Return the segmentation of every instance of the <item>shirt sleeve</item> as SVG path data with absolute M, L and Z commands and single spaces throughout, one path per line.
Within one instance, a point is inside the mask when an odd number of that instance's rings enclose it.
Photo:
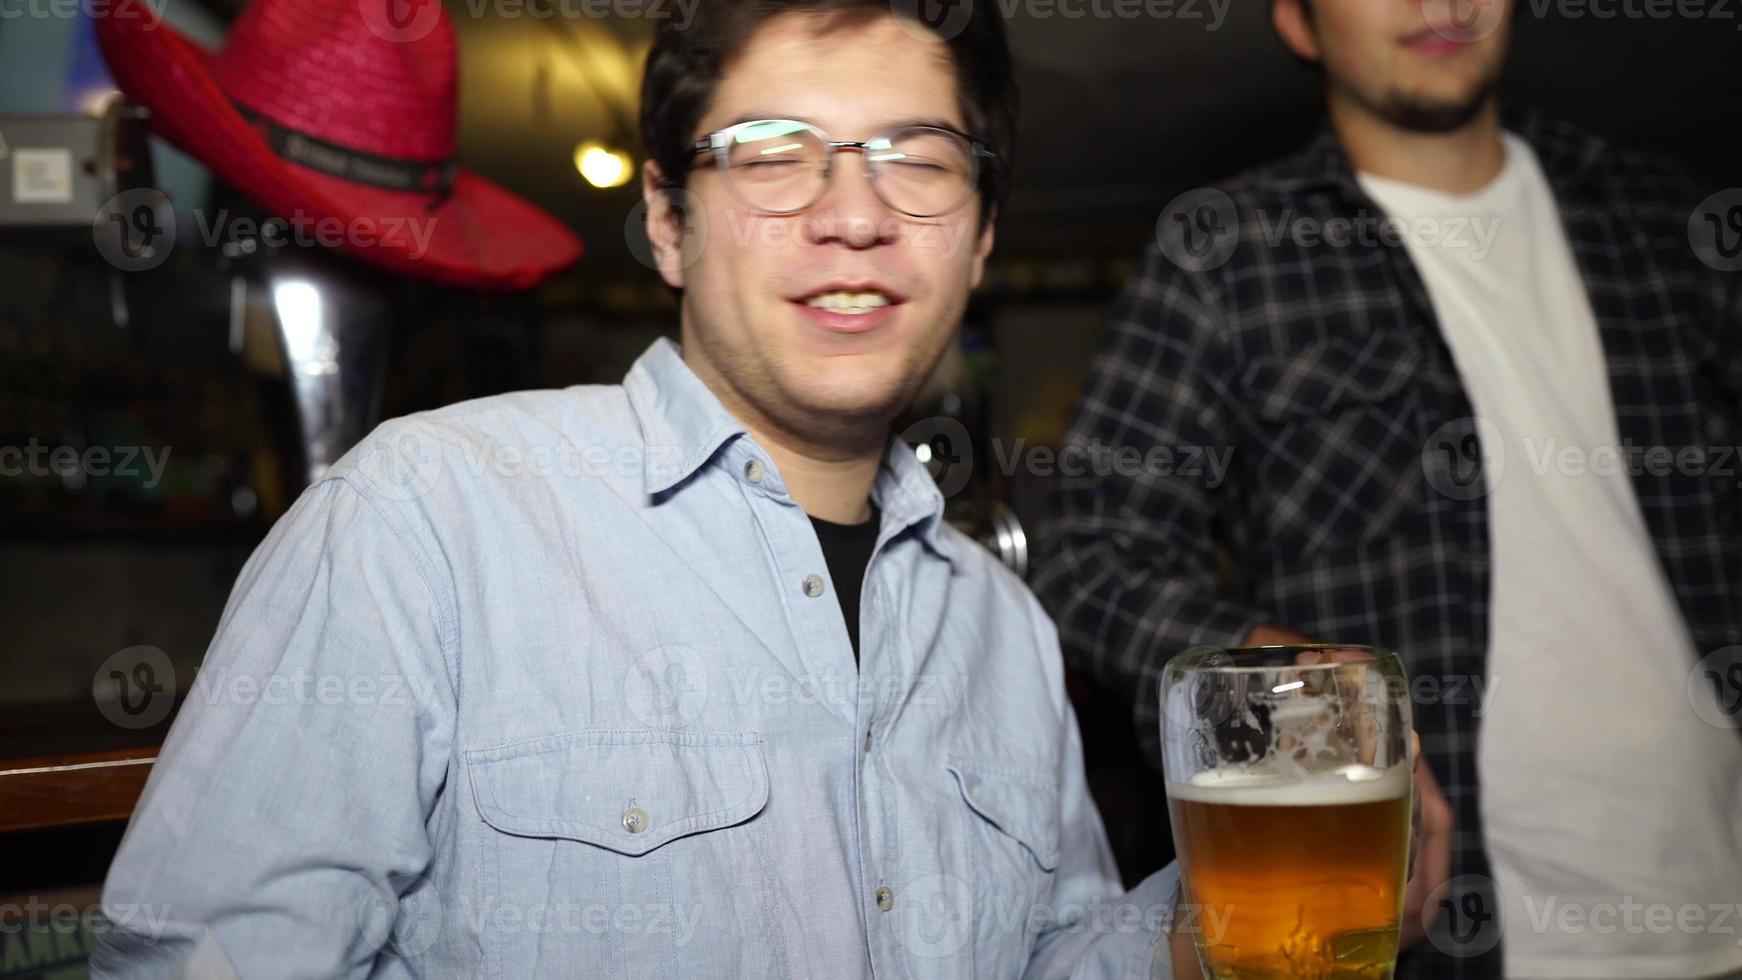
M 244 567 L 208 652 L 145 788 L 104 886 L 102 904 L 108 923 L 91 950 L 92 976 L 364 977 L 389 935 L 401 896 L 420 885 L 433 853 L 425 823 L 447 778 L 456 702 L 449 658 L 453 634 L 452 599 L 420 539 L 345 479 L 331 478 L 310 488 L 275 526 Z
M 1060 716 L 1060 857 L 1048 906 L 1035 911 L 1043 923 L 1024 975 L 1025 979 L 1066 978 L 1073 980 L 1172 980 L 1169 934 L 1179 873 L 1174 863 L 1156 872 L 1129 892 L 1124 891 L 1099 813 L 1088 789 L 1077 717 L 1063 691 L 1062 676 L 1058 696 L 1063 705 Z M 1043 648 L 1057 652 L 1056 630 L 1037 605 L 1034 612 Z
M 1140 743 L 1151 760 L 1159 759 L 1157 683 L 1162 665 L 1172 655 L 1198 645 L 1234 645 L 1272 616 L 1243 602 L 1220 594 L 1219 540 L 1237 548 L 1240 535 L 1238 432 L 1224 387 L 1231 374 L 1220 319 L 1197 280 L 1187 277 L 1152 245 L 1122 299 L 1087 378 L 1079 411 L 1062 450 L 1049 513 L 1038 534 L 1039 570 L 1033 586 L 1054 615 L 1069 660 L 1110 690 L 1131 692 Z
M 1129 892 L 1123 892 L 1101 821 L 1084 779 L 1080 742 L 1073 712 L 1068 719 L 1071 735 L 1062 791 L 1061 859 L 1055 877 L 1052 899 L 1024 977 L 1033 980 L 1068 977 L 1072 980 L 1172 980 L 1169 930 L 1175 911 L 1173 904 L 1178 881 L 1176 863 L 1155 872 Z

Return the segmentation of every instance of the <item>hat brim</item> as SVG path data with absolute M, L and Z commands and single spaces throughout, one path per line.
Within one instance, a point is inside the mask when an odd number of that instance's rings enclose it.
M 306 240 L 330 245 L 358 259 L 449 286 L 502 290 L 526 289 L 576 261 L 581 253 L 581 240 L 549 214 L 489 180 L 462 169 L 455 176 L 449 195 L 432 209 L 429 195 L 388 190 L 340 179 L 282 159 L 240 113 L 214 79 L 211 55 L 167 27 L 154 15 L 133 7 L 137 17 L 96 19 L 96 34 L 117 85 L 133 100 L 151 110 L 153 130 L 206 165 L 213 173 L 292 226 Z

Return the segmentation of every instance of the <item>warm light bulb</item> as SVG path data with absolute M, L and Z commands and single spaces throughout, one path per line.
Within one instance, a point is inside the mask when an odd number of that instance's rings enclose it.
M 110 102 L 120 97 L 121 93 L 112 87 L 102 87 L 85 91 L 78 99 L 79 112 L 89 116 L 100 117 L 105 116 Z
M 588 183 L 597 188 L 611 188 L 621 186 L 629 180 L 632 168 L 632 161 L 626 152 L 614 149 L 596 141 L 586 141 L 577 146 L 574 156 L 576 169 Z

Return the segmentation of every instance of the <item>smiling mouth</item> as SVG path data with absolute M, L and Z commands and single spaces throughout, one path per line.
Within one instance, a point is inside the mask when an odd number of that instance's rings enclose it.
M 865 315 L 897 304 L 899 300 L 878 290 L 831 290 L 811 295 L 799 301 L 807 307 L 831 313 L 846 315 Z

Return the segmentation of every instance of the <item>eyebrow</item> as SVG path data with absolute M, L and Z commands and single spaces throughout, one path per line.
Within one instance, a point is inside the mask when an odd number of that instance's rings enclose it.
M 930 127 L 965 133 L 965 128 L 945 119 L 925 117 L 910 117 L 891 121 L 875 128 L 871 135 L 889 130 L 913 127 Z M 722 130 L 745 123 L 764 120 L 786 119 L 815 126 L 820 129 L 827 129 L 814 121 L 803 116 L 776 112 L 752 112 L 742 114 L 712 131 Z

